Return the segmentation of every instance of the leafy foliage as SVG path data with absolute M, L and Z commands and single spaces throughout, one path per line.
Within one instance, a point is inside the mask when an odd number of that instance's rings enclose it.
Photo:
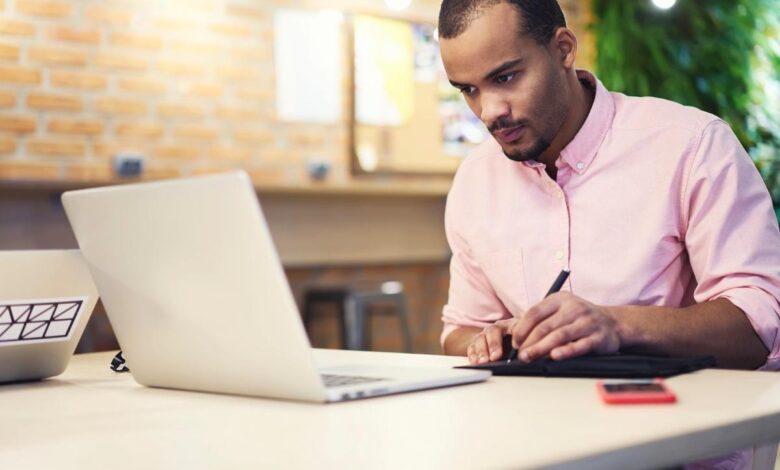
M 780 203 L 780 6 L 776 0 L 679 0 L 671 10 L 659 10 L 648 0 L 591 0 L 595 21 L 593 25 L 597 46 L 596 73 L 608 88 L 631 95 L 661 97 L 708 111 L 726 120 L 754 159 L 765 180 L 776 203 Z

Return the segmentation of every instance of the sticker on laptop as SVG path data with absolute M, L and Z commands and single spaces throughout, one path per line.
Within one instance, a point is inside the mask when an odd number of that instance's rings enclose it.
M 62 298 L 27 300 L 0 301 L 0 347 L 4 346 L 34 343 L 66 341 L 70 339 L 77 324 L 77 320 L 81 314 L 87 303 L 87 297 Z

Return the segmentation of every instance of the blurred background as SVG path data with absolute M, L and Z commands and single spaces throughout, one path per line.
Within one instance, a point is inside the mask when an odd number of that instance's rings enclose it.
M 67 189 L 244 169 L 252 178 L 314 346 L 439 353 L 440 311 L 447 299 L 449 253 L 443 231 L 444 201 L 455 170 L 469 150 L 486 138 L 484 130 L 446 81 L 438 54 L 436 26 L 439 0 L 0 0 L 0 250 L 77 247 L 58 198 Z M 780 201 L 780 0 L 565 0 L 560 2 L 581 44 L 577 67 L 594 70 L 608 88 L 630 94 L 664 97 L 717 114 L 729 122 L 761 172 L 777 206 Z M 99 305 L 80 344 L 80 353 L 118 347 L 103 309 Z M 344 304 L 357 305 L 365 323 L 357 329 L 344 321 Z

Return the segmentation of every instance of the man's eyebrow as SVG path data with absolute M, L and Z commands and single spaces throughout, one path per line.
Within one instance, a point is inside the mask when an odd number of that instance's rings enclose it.
M 491 79 L 498 75 L 499 75 L 506 71 L 519 65 L 524 62 L 524 58 L 521 57 L 513 60 L 507 61 L 502 64 L 494 69 L 485 76 L 485 80 Z
M 494 69 L 485 76 L 485 80 L 489 80 L 500 74 L 521 64 L 524 62 L 524 58 L 520 58 L 514 59 L 503 63 Z M 461 89 L 470 86 L 470 85 L 458 82 L 451 80 L 449 82 L 453 87 Z

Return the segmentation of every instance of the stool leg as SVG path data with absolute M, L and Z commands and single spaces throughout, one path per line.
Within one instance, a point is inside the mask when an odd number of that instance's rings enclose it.
M 405 295 L 400 292 L 398 302 L 398 311 L 397 311 L 400 323 L 405 345 L 406 352 L 412 352 L 412 342 L 410 330 L 408 322 L 407 309 L 407 303 Z
M 313 306 L 314 302 L 311 295 L 307 293 L 304 297 L 302 316 L 303 323 L 308 335 L 309 334 L 310 320 L 311 322 Z
M 349 295 L 345 297 L 344 306 L 344 313 L 346 338 L 345 339 L 346 349 L 351 350 L 361 350 L 365 348 L 365 303 L 354 295 Z
M 348 350 L 348 341 L 349 333 L 347 325 L 346 300 L 340 301 L 337 306 L 338 310 L 338 319 L 339 327 L 341 335 L 340 340 L 341 347 Z
M 363 326 L 362 330 L 361 347 L 362 350 L 370 351 L 373 350 L 372 328 L 371 322 L 374 308 L 370 302 L 363 300 L 362 311 Z
M 368 304 L 362 298 L 358 298 L 355 304 L 356 318 L 357 319 L 355 328 L 357 335 L 355 340 L 357 350 L 368 350 L 368 343 L 366 337 L 367 328 Z

